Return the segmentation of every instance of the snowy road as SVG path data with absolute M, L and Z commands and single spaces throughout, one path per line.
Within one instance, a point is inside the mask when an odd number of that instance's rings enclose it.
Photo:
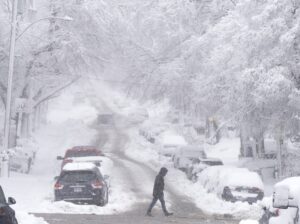
M 156 206 L 153 211 L 154 217 L 146 217 L 145 213 L 151 200 L 152 189 L 156 171 L 152 169 L 145 164 L 132 159 L 126 156 L 123 150 L 128 141 L 128 136 L 118 129 L 115 128 L 114 131 L 110 130 L 110 134 L 104 133 L 100 133 L 101 138 L 108 135 L 111 142 L 111 149 L 110 156 L 114 162 L 115 166 L 119 171 L 124 180 L 127 191 L 133 193 L 138 200 L 131 210 L 125 213 L 109 215 L 103 215 L 65 214 L 36 214 L 36 216 L 44 218 L 50 224 L 56 224 L 60 223 L 69 224 L 80 224 L 84 223 L 88 224 L 105 223 L 123 223 L 127 224 L 136 223 L 142 224 L 145 223 L 178 223 L 191 224 L 195 223 L 228 224 L 238 223 L 238 220 L 231 220 L 223 217 L 209 216 L 205 215 L 201 210 L 196 207 L 192 200 L 181 194 L 179 190 L 173 188 L 167 185 L 166 200 L 167 206 L 169 210 L 175 213 L 173 217 L 164 217 L 160 208 L 160 206 Z

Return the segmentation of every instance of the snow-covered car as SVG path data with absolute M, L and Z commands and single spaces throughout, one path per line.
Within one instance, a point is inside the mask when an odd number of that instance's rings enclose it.
M 188 144 L 182 136 L 172 132 L 167 131 L 162 134 L 162 144 L 159 150 L 159 154 L 162 155 L 169 157 L 171 157 L 175 154 L 176 154 L 180 146 L 184 146 Z
M 285 179 L 278 183 L 274 185 L 273 202 L 273 207 L 277 209 L 278 209 L 277 216 L 275 217 L 271 217 L 269 221 L 270 224 L 299 224 L 300 222 L 299 217 L 300 195 L 300 177 L 291 177 Z
M 69 163 L 73 162 L 76 158 L 87 157 L 97 157 L 104 156 L 103 152 L 95 147 L 96 146 L 75 146 L 72 148 L 67 150 L 65 153 L 64 157 L 60 156 L 57 156 L 57 160 L 62 160 L 62 161 L 61 167 L 63 168 L 67 163 Z
M 29 173 L 30 171 L 35 158 L 35 151 L 33 151 L 19 147 L 16 147 L 9 150 L 9 154 L 10 158 L 9 163 L 10 170 L 25 173 Z
M 209 193 L 214 193 L 223 200 L 231 202 L 236 202 L 238 201 L 247 202 L 251 204 L 263 199 L 264 195 L 264 186 L 262 180 L 259 175 L 255 172 L 250 171 L 245 168 L 240 168 L 228 166 L 213 166 L 207 168 L 198 174 L 198 180 Z
M 221 160 L 217 158 L 200 158 L 193 160 L 193 161 L 191 164 L 190 163 L 186 171 L 187 176 L 189 180 L 196 181 L 198 178 L 198 174 L 204 170 L 205 169 L 211 166 L 219 166 L 224 165 L 222 161 L 223 160 Z
M 176 153 L 173 157 L 174 167 L 181 170 L 186 171 L 188 168 L 190 166 L 200 159 L 204 159 L 207 158 L 206 154 L 203 147 L 199 146 L 187 145 L 188 146 L 184 146 L 180 147 Z
M 56 178 L 57 180 L 54 186 L 55 201 L 60 201 L 62 200 L 70 202 L 79 203 L 85 203 L 98 205 L 103 206 L 108 203 L 109 197 L 108 185 L 106 181 L 108 177 L 103 175 L 95 164 L 91 163 L 67 163 L 63 168 L 60 176 Z

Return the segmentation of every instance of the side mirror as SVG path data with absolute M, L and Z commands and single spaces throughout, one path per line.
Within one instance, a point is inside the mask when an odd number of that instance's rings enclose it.
M 109 175 L 104 175 L 104 180 L 108 180 L 110 178 Z
M 16 200 L 14 198 L 10 197 L 8 199 L 8 204 L 11 205 L 16 204 Z
M 273 206 L 274 208 L 287 209 L 289 206 L 289 189 L 286 187 L 280 186 L 282 187 L 276 187 L 273 194 Z
M 65 159 L 61 156 L 57 156 L 57 160 L 63 160 Z
M 56 182 L 59 178 L 59 176 L 55 176 L 54 179 Z

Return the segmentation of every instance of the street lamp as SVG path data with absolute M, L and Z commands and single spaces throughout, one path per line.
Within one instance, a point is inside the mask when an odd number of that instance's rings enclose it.
M 65 17 L 49 17 L 40 19 L 32 23 L 28 26 L 21 32 L 19 36 L 16 37 L 17 17 L 18 0 L 14 0 L 13 3 L 12 18 L 11 33 L 10 42 L 9 65 L 8 71 L 7 90 L 6 104 L 5 113 L 4 138 L 3 147 L 3 151 L 8 150 L 9 146 L 9 142 L 10 120 L 11 108 L 12 88 L 12 84 L 14 68 L 15 46 L 16 40 L 20 38 L 27 30 L 35 24 L 41 21 L 55 19 L 67 21 L 72 21 L 73 19 L 72 18 L 67 16 Z M 7 153 L 4 152 L 2 158 L 1 156 L 2 161 L 0 165 L 1 165 L 1 173 L 0 173 L 2 177 L 7 176 L 8 178 L 9 174 L 9 159 Z

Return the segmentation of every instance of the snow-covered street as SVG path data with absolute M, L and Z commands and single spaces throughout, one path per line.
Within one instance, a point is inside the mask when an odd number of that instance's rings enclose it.
M 66 103 L 60 101 L 51 108 L 49 115 L 49 124 L 41 129 L 36 136 L 39 151 L 31 174 L 11 173 L 11 177 L 3 181 L 2 186 L 7 195 L 12 195 L 18 200 L 15 207 L 17 214 L 23 217 L 26 213 L 35 214 L 39 217 L 44 217 L 50 224 L 59 222 L 68 223 L 80 223 L 87 218 L 93 223 L 100 217 L 109 221 L 127 219 L 133 215 L 140 219 L 139 223 L 143 223 L 144 215 L 151 198 L 153 181 L 157 172 L 157 167 L 164 165 L 170 170 L 166 178 L 167 186 L 166 199 L 167 205 L 177 215 L 163 222 L 171 222 L 184 219 L 186 223 L 196 223 L 198 219 L 205 220 L 209 223 L 238 223 L 239 219 L 249 217 L 256 218 L 259 214 L 259 208 L 255 206 L 250 206 L 246 203 L 236 204 L 222 202 L 212 194 L 207 194 L 201 185 L 191 183 L 182 172 L 174 169 L 169 161 L 159 161 L 156 147 L 149 145 L 138 133 L 139 124 L 127 119 L 119 105 L 126 99 L 116 97 L 109 89 L 106 93 L 117 103 L 109 106 L 103 99 L 94 105 L 94 100 L 88 100 L 74 106 L 67 103 L 74 101 L 74 91 L 78 92 L 78 88 L 74 88 L 65 93 L 63 99 Z M 78 205 L 67 202 L 54 202 L 53 186 L 55 182 L 54 177 L 60 172 L 60 163 L 56 159 L 57 155 L 61 155 L 66 148 L 78 144 L 94 144 L 95 142 L 99 143 L 98 147 L 103 149 L 107 157 L 112 161 L 113 165 L 100 168 L 104 173 L 110 176 L 110 182 L 109 205 L 100 208 L 94 205 Z M 95 126 L 93 118 L 95 113 L 100 113 L 103 108 L 112 112 L 119 111 L 117 124 L 109 127 Z M 36 219 L 36 223 L 43 223 L 42 219 Z M 130 110 L 134 112 L 135 108 L 134 103 Z M 159 216 L 159 207 L 154 211 Z M 71 114 L 67 108 L 74 108 Z M 156 222 L 161 222 L 161 218 L 156 218 Z M 145 223 L 150 222 L 146 218 Z M 27 220 L 22 223 L 28 224 Z M 28 219 L 33 217 L 28 215 Z M 19 190 L 22 185 L 22 191 Z
M 300 224 L 300 0 L 70 0 L 0 0 L 0 224 L 137 224 L 163 223 L 194 224 Z

